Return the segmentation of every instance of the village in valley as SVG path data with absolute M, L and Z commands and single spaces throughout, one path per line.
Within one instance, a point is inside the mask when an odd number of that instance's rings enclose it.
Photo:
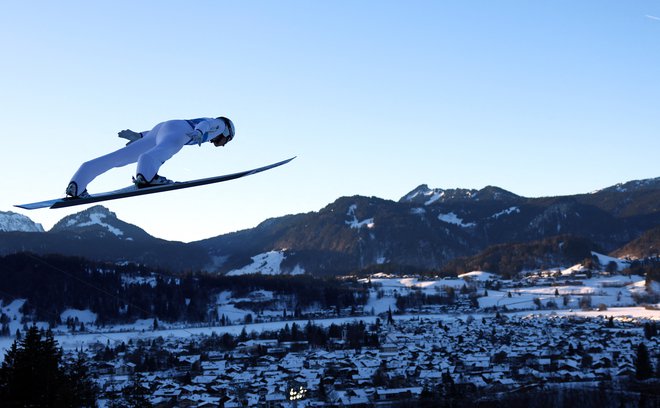
M 378 336 L 378 346 L 349 346 L 348 327 L 342 327 L 340 338 L 330 338 L 327 347 L 311 347 L 307 340 L 281 341 L 274 339 L 252 339 L 239 342 L 233 350 L 195 348 L 192 343 L 203 344 L 208 336 L 197 336 L 188 340 L 157 338 L 151 341 L 134 343 L 123 353 L 116 353 L 115 358 L 95 365 L 99 383 L 109 399 L 116 398 L 111 393 L 127 388 L 132 381 L 138 381 L 154 406 L 201 406 L 239 407 L 244 406 L 290 406 L 292 394 L 301 391 L 301 406 L 370 406 L 374 404 L 418 401 L 427 393 L 430 399 L 436 394 L 459 401 L 469 397 L 494 398 L 492 393 L 541 385 L 579 388 L 583 385 L 592 386 L 601 382 L 616 386 L 618 380 L 635 376 L 637 352 L 640 343 L 656 353 L 660 348 L 660 337 L 645 337 L 645 319 L 542 315 L 504 317 L 500 315 L 465 319 L 409 318 L 365 324 L 365 332 Z M 135 364 L 126 362 L 123 357 L 135 347 L 142 347 L 155 355 L 166 353 L 177 356 L 174 367 L 165 371 L 144 372 L 138 378 Z M 103 353 L 103 344 L 89 350 L 91 359 L 94 353 Z
M 566 398 L 583 389 L 609 398 L 624 389 L 638 398 L 645 395 L 643 380 L 631 391 L 630 381 L 639 377 L 640 370 L 647 370 L 651 382 L 660 375 L 660 339 L 657 329 L 660 313 L 658 306 L 659 284 L 638 276 L 587 270 L 579 266 L 531 273 L 523 279 L 508 282 L 486 272 L 474 272 L 450 279 L 374 275 L 358 280 L 368 287 L 370 299 L 363 308 L 305 312 L 295 317 L 280 311 L 254 314 L 248 309 L 250 297 L 255 301 L 278 294 L 255 292 L 247 299 L 232 299 L 229 293 L 218 295 L 218 311 L 225 311 L 223 325 L 192 325 L 170 324 L 153 319 L 126 326 L 96 327 L 89 313 L 69 311 L 66 326 L 52 329 L 68 360 L 84 357 L 98 390 L 100 406 L 121 406 L 127 397 L 140 398 L 156 407 L 331 406 L 418 406 L 425 401 L 446 401 L 452 406 L 487 405 L 514 396 L 535 391 L 546 398 Z M 1 310 L 19 325 L 17 305 L 5 305 Z M 13 339 L 10 335 L 0 345 L 6 350 Z

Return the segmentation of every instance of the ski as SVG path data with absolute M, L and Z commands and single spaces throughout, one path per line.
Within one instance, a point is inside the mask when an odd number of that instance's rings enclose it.
M 92 194 L 88 197 L 84 198 L 71 198 L 73 197 L 60 198 L 25 204 L 18 204 L 14 206 L 20 208 L 30 210 L 44 208 L 49 208 L 54 209 L 87 204 L 142 195 L 151 194 L 217 183 L 236 179 L 265 171 L 285 164 L 296 158 L 294 157 L 262 167 L 254 169 L 231 174 L 181 182 L 150 187 L 138 188 L 135 185 L 117 190 L 102 193 Z

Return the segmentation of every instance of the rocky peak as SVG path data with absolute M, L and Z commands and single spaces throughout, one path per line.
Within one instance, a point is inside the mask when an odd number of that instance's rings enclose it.
M 452 202 L 488 200 L 507 201 L 516 200 L 522 198 L 514 194 L 498 187 L 488 186 L 480 190 L 472 189 L 451 189 L 429 188 L 427 184 L 422 184 L 414 189 L 399 200 L 402 203 L 408 203 L 427 206 L 436 203 L 445 203 Z
M 51 232 L 71 232 L 82 235 L 89 234 L 96 236 L 113 236 L 120 239 L 127 239 L 131 240 L 148 234 L 141 229 L 118 219 L 115 213 L 103 206 L 98 205 L 87 209 L 81 212 L 67 216 L 61 220 L 52 228 Z
M 33 221 L 28 217 L 11 211 L 7 212 L 0 211 L 0 231 L 9 232 L 17 231 L 24 232 L 44 232 L 43 226 L 40 224 Z

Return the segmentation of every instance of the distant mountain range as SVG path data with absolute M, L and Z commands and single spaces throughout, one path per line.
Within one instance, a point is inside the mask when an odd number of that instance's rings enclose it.
M 158 239 L 136 226 L 121 221 L 105 207 L 97 206 L 64 218 L 47 232 L 26 217 L 17 214 L 0 212 L 0 254 L 27 251 L 81 256 L 89 259 L 116 262 L 134 262 L 179 271 L 204 269 L 224 273 L 240 270 L 258 270 L 267 258 L 269 271 L 277 270 L 281 273 L 299 273 L 303 271 L 317 275 L 345 274 L 365 270 L 422 271 L 465 268 L 475 264 L 469 258 L 480 259 L 495 271 L 548 266 L 553 262 L 564 264 L 588 257 L 592 250 L 624 256 L 640 257 L 657 255 L 660 237 L 660 177 L 617 185 L 591 193 L 557 197 L 525 198 L 497 187 L 486 187 L 480 190 L 460 189 L 434 189 L 422 184 L 397 201 L 362 196 L 342 197 L 319 211 L 269 219 L 254 228 L 186 244 Z M 510 259 L 513 253 L 521 254 L 520 261 Z M 280 265 L 271 264 L 274 258 Z
M 0 232 L 0 255 L 27 251 L 39 254 L 59 254 L 82 257 L 87 259 L 120 263 L 125 262 L 132 262 L 176 271 L 197 270 L 209 264 L 210 258 L 205 249 L 198 245 L 164 240 L 153 237 L 140 228 L 118 219 L 114 213 L 102 206 L 95 206 L 62 219 L 49 232 L 27 232 L 28 221 L 17 230 Z
M 0 232 L 22 231 L 25 232 L 44 232 L 42 225 L 34 222 L 29 218 L 23 215 L 12 212 L 4 212 L 0 211 Z

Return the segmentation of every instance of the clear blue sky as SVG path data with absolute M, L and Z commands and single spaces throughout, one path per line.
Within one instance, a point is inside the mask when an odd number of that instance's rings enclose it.
M 235 172 L 298 156 L 287 166 L 229 183 L 105 203 L 121 218 L 160 238 L 190 241 L 255 226 L 266 218 L 319 210 L 339 197 L 358 194 L 397 200 L 422 182 L 436 188 L 481 188 L 492 184 L 527 197 L 583 193 L 629 180 L 659 177 L 660 49 L 660 2 L 656 1 L 232 1 L 49 1 L 3 2 L 0 18 L 0 117 L 2 128 L 0 210 L 24 213 L 48 229 L 63 216 L 85 209 L 22 211 L 11 205 L 60 196 L 80 163 L 123 146 L 116 134 L 120 129 L 146 130 L 162 120 L 224 115 L 234 119 L 238 137 L 225 148 L 188 146 L 161 168 L 160 174 L 177 181 Z M 91 193 L 123 187 L 130 181 L 134 165 L 104 174 L 88 187 Z

